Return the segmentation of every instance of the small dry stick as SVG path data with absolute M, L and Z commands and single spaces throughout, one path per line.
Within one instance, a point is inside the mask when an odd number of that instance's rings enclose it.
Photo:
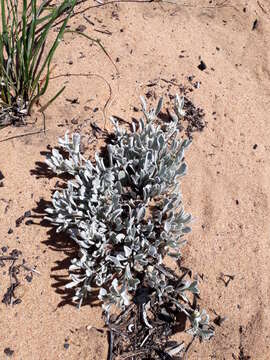
M 259 1 L 257 1 L 258 6 L 259 6 L 264 13 L 267 14 L 267 12 L 263 7 Z
M 26 133 L 12 136 L 5 139 L 0 140 L 0 143 L 3 142 L 18 138 L 28 136 L 42 133 L 46 133 L 46 128 L 45 115 L 42 111 L 43 119 L 43 129 L 36 131 Z
M 188 352 L 190 349 L 196 337 L 194 335 L 192 339 L 186 348 L 185 351 L 183 360 L 187 360 L 188 358 L 187 359 Z
M 114 336 L 113 331 L 109 331 L 109 353 L 108 360 L 113 360 L 113 350 Z

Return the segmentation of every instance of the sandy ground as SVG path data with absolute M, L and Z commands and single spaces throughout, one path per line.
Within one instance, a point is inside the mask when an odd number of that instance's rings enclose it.
M 182 186 L 185 207 L 196 218 L 184 252 L 185 264 L 204 277 L 200 284 L 202 305 L 214 319 L 216 313 L 227 318 L 216 330 L 215 338 L 204 344 L 195 343 L 189 354 L 189 359 L 239 359 L 266 360 L 270 358 L 270 284 L 269 279 L 270 265 L 270 129 L 269 118 L 270 96 L 270 0 L 242 0 L 214 1 L 191 0 L 181 1 L 169 2 L 111 4 L 97 8 L 94 2 L 88 1 L 77 9 L 78 14 L 69 21 L 72 29 L 84 24 L 83 32 L 102 41 L 119 70 L 119 74 L 99 47 L 76 35 L 67 34 L 56 54 L 54 76 L 71 73 L 75 76 L 54 78 L 42 103 L 65 83 L 67 89 L 46 112 L 46 133 L 0 142 L 0 169 L 4 176 L 3 185 L 0 189 L 0 245 L 22 251 L 24 259 L 40 272 L 30 283 L 22 278 L 22 284 L 17 291 L 22 303 L 9 307 L 0 303 L 0 360 L 8 358 L 3 349 L 13 350 L 12 358 L 17 360 L 88 359 L 106 359 L 107 349 L 106 333 L 100 333 L 90 326 L 103 327 L 100 308 L 85 306 L 79 311 L 67 301 L 63 286 L 67 278 L 69 245 L 65 238 L 56 241 L 47 228 L 40 225 L 41 199 L 48 201 L 56 181 L 43 175 L 36 162 L 43 162 L 48 144 L 54 146 L 67 129 L 73 130 L 81 128 L 92 149 L 98 148 L 99 143 L 91 133 L 90 121 L 95 121 L 100 127 L 104 127 L 104 116 L 116 115 L 129 121 L 134 115 L 133 106 L 139 106 L 139 95 L 149 92 L 148 83 L 157 83 L 150 89 L 157 95 L 166 95 L 168 84 L 163 80 L 175 78 L 178 83 L 187 82 L 187 76 L 194 75 L 196 81 L 201 81 L 201 87 L 190 94 L 191 99 L 205 110 L 208 125 L 203 132 L 195 135 L 193 143 L 186 155 L 189 171 Z M 37 122 L 24 128 L 7 128 L 0 131 L 0 141 L 8 137 L 39 129 L 43 120 L 37 116 Z M 8 283 L 7 267 L 0 268 L 0 289 L 1 299 Z M 26 225 L 25 220 L 16 228 L 16 219 L 31 209 L 33 224 Z M 219 279 L 222 273 L 232 275 L 233 279 L 227 286 Z M 203 72 L 197 68 L 202 58 L 207 67 Z M 177 86 L 170 86 L 170 94 L 177 93 Z M 73 104 L 68 100 L 77 99 L 78 104 Z M 252 30 L 256 18 L 257 26 Z M 30 121 L 36 120 L 35 113 Z

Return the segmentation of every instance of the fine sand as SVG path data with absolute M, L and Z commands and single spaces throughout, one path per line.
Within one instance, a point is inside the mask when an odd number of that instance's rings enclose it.
M 150 101 L 161 95 L 176 94 L 178 87 L 163 80 L 176 79 L 172 82 L 190 85 L 186 77 L 194 75 L 194 81 L 201 81 L 201 87 L 188 94 L 193 102 L 205 110 L 207 127 L 194 135 L 193 143 L 186 154 L 188 173 L 182 184 L 183 201 L 186 210 L 191 212 L 195 219 L 184 252 L 184 263 L 204 278 L 200 281 L 201 303 L 213 320 L 218 315 L 227 318 L 220 327 L 216 325 L 216 335 L 211 341 L 202 344 L 195 342 L 189 353 L 189 359 L 262 360 L 270 359 L 270 166 L 270 0 L 240 0 L 195 0 L 143 3 L 114 3 L 99 7 L 90 0 L 77 8 L 78 14 L 70 20 L 71 29 L 80 27 L 85 34 L 101 40 L 120 73 L 100 48 L 86 39 L 73 34 L 66 34 L 53 62 L 54 68 L 48 92 L 41 101 L 43 105 L 64 83 L 67 89 L 46 111 L 46 135 L 39 134 L 2 141 L 9 137 L 37 130 L 42 127 L 42 117 L 36 112 L 28 122 L 37 122 L 21 128 L 10 127 L 0 131 L 0 169 L 4 176 L 3 185 L 0 189 L 0 246 L 21 251 L 26 262 L 40 272 L 29 282 L 20 274 L 21 285 L 15 290 L 22 302 L 11 307 L 0 302 L 0 360 L 7 358 L 7 348 L 13 351 L 12 359 L 25 360 L 83 359 L 92 360 L 105 360 L 107 355 L 107 332 L 101 333 L 90 326 L 102 328 L 103 324 L 100 307 L 83 306 L 80 311 L 65 300 L 67 296 L 64 287 L 68 274 L 70 245 L 64 236 L 56 242 L 49 228 L 40 224 L 44 201 L 49 201 L 57 178 L 47 178 L 41 163 L 48 145 L 54 146 L 67 129 L 71 132 L 80 129 L 85 136 L 85 143 L 90 142 L 91 153 L 103 143 L 94 137 L 90 123 L 94 121 L 100 127 L 109 127 L 109 116 L 116 115 L 129 121 L 139 115 L 133 107 L 139 107 L 139 96 L 151 92 Z M 0 270 L 0 290 L 1 300 L 9 282 L 7 265 Z M 16 227 L 16 220 L 29 209 L 32 215 Z M 222 273 L 232 275 L 231 281 L 226 285 L 220 278 Z M 202 72 L 198 67 L 202 59 L 207 68 Z M 69 73 L 75 75 L 56 77 Z

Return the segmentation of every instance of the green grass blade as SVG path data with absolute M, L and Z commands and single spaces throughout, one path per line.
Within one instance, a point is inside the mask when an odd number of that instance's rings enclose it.
M 35 91 L 40 78 L 46 66 L 49 68 L 51 61 L 56 49 L 58 46 L 64 34 L 66 27 L 68 21 L 71 15 L 71 11 L 70 13 L 66 18 L 63 23 L 57 36 L 50 50 L 48 55 L 44 61 L 37 75 L 36 75 L 32 85 L 32 89 L 33 93 Z M 72 3 L 72 9 L 73 9 L 75 5 L 77 0 L 73 0 Z M 47 77 L 49 70 L 47 71 L 46 80 L 47 78 Z M 47 80 L 45 83 L 46 84 Z
M 6 13 L 5 0 L 1 0 L 1 11 L 2 17 L 1 15 L 2 25 L 2 38 L 5 49 L 7 53 L 8 56 L 9 54 L 9 47 L 8 32 L 8 28 L 6 18 Z
M 50 65 L 56 50 L 62 38 L 73 9 L 78 0 L 62 0 L 59 6 L 52 5 L 52 0 L 0 0 L 0 20 L 1 24 L 0 41 L 0 104 L 5 104 L 16 109 L 19 96 L 25 106 L 28 102 L 28 112 L 39 97 L 45 94 L 48 87 L 50 76 Z M 46 56 L 43 57 L 46 42 L 49 32 L 56 23 L 56 20 L 62 15 L 64 15 L 60 22 L 62 25 L 55 39 Z M 50 105 L 64 90 L 62 87 L 57 93 L 46 105 L 42 107 L 42 111 Z M 44 73 L 44 83 L 40 80 Z
M 65 90 L 65 86 L 63 86 L 52 99 L 51 99 L 43 106 L 39 109 L 39 112 L 44 112 L 50 104 L 51 105 L 56 99 L 57 98 L 58 98 L 61 93 Z
M 54 9 L 51 14 L 50 19 L 42 28 L 42 32 L 40 28 L 36 33 L 36 34 L 40 32 L 41 32 L 40 36 L 37 41 L 35 45 L 35 50 L 31 60 L 31 66 L 29 72 L 32 79 L 33 79 L 33 72 L 39 53 L 41 48 L 46 40 L 48 33 L 56 19 L 59 17 L 59 14 L 63 14 L 63 9 L 67 8 L 66 3 L 70 3 L 70 1 L 69 0 L 65 0 L 62 5 L 61 4 L 59 8 Z M 73 7 L 74 7 L 77 0 L 72 0 Z M 43 67 L 43 71 L 45 69 L 46 63 L 45 63 Z M 34 88 L 37 84 L 33 84 Z M 69 15 L 67 18 L 71 17 Z M 65 21 L 65 25 L 66 27 L 66 23 Z M 38 23 L 38 18 L 37 21 Z
M 31 54 L 33 50 L 35 38 L 35 34 L 37 25 L 37 11 L 36 0 L 31 0 L 31 14 L 32 16 L 31 21 L 28 38 L 27 51 L 27 59 L 29 59 L 30 61 Z

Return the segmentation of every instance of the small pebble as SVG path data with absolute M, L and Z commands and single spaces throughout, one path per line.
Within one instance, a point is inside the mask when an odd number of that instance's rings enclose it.
M 77 125 L 78 123 L 78 119 L 74 118 L 71 120 L 71 122 L 73 125 Z
M 8 233 L 8 234 L 12 234 L 13 233 L 13 229 L 9 228 Z
M 24 213 L 24 217 L 30 217 L 31 215 L 31 211 L 29 210 Z
M 258 146 L 257 144 L 254 144 L 253 147 L 254 151 Z
M 80 32 L 84 32 L 86 30 L 86 26 L 82 24 L 78 26 L 75 30 Z
M 34 223 L 32 220 L 27 220 L 25 223 L 25 225 L 30 225 Z
M 16 227 L 19 227 L 22 222 L 24 218 L 24 216 L 20 216 L 16 221 Z
M 257 19 L 253 22 L 252 31 L 254 31 L 258 26 L 258 20 Z
M 5 355 L 8 355 L 6 356 L 11 357 L 14 353 L 13 349 L 12 351 L 9 347 L 7 348 L 5 348 L 4 351 Z
M 205 63 L 203 63 L 205 62 L 201 60 L 200 65 L 199 63 L 198 68 L 202 71 L 204 71 L 207 67 Z
M 30 283 L 32 281 L 33 277 L 31 275 L 27 275 L 25 278 L 27 281 L 28 282 Z

